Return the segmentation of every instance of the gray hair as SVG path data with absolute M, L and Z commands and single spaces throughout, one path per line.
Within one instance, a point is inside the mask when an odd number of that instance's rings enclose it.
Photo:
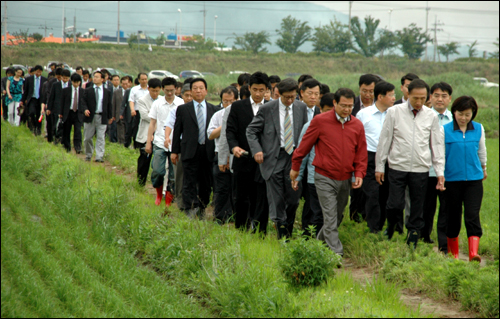
M 189 83 L 185 84 L 184 84 L 181 90 L 181 95 L 182 95 L 187 91 L 191 91 L 191 88 Z

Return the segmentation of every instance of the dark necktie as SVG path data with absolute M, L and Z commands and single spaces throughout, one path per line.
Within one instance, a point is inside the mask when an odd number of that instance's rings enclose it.
M 418 112 L 417 110 L 413 109 L 412 110 L 412 111 L 414 115 L 415 118 Z
M 78 103 L 77 98 L 78 100 L 77 95 L 77 89 L 75 89 L 74 98 L 72 110 L 75 112 L 77 111 L 77 107 Z

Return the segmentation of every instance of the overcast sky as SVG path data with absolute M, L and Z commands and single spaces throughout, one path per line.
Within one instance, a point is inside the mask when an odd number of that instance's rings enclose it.
M 452 41 L 459 42 L 463 47 L 477 39 L 479 50 L 495 51 L 497 47 L 493 45 L 499 35 L 499 1 L 493 1 L 399 1 L 352 1 L 352 15 L 362 18 L 369 15 L 381 20 L 380 27 L 389 28 L 393 30 L 401 29 L 414 22 L 425 30 L 426 24 L 426 7 L 428 2 L 429 11 L 428 28 L 432 29 L 436 19 L 445 25 L 441 25 L 437 28 L 444 30 L 437 32 L 438 45 Z M 349 1 L 310 1 L 314 3 L 347 14 L 349 13 Z

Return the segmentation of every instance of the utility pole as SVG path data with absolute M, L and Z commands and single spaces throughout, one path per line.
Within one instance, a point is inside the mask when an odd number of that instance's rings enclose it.
M 444 30 L 437 27 L 445 24 L 437 21 L 437 16 L 436 14 L 435 19 L 434 28 L 430 30 L 434 31 L 434 62 L 436 62 L 436 57 L 438 49 L 436 48 L 438 47 L 437 34 L 438 31 L 442 31 Z M 440 57 L 438 57 L 439 59 L 440 61 Z
M 205 1 L 204 4 L 204 9 L 200 12 L 203 12 L 203 39 L 205 39 L 206 35 L 206 14 Z
M 44 35 L 45 39 L 47 37 L 46 32 L 48 30 L 53 30 L 53 28 L 48 28 L 46 25 L 46 20 L 45 22 L 45 26 L 39 26 L 39 29 L 44 29 Z
M 120 1 L 118 1 L 118 18 L 117 22 L 118 20 L 117 33 L 117 44 L 120 44 Z
M 76 44 L 76 8 L 75 10 L 74 22 L 73 29 L 73 43 Z
M 428 34 L 428 19 L 430 8 L 428 5 L 428 0 L 426 3 L 426 34 Z M 426 41 L 425 48 L 425 60 L 428 60 L 428 44 Z
M 7 46 L 7 1 L 4 1 L 4 46 Z
M 349 22 L 348 29 L 349 39 L 349 43 L 351 43 L 351 13 L 352 5 L 353 1 L 349 1 Z
M 65 15 L 64 2 L 63 0 L 63 4 L 62 8 L 63 12 L 62 15 L 63 13 L 62 19 L 63 17 L 62 21 L 63 19 L 62 28 L 62 43 L 65 43 L 66 41 L 65 34 L 66 20 Z
M 216 21 L 218 17 L 216 14 L 214 17 L 214 43 L 216 43 Z
M 179 7 L 178 11 L 180 14 L 179 32 L 180 36 L 179 43 L 179 47 L 181 50 L 182 46 L 182 35 L 181 31 L 182 21 L 182 12 L 180 8 Z

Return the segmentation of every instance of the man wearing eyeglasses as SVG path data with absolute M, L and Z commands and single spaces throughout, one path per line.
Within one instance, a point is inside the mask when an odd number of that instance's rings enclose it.
M 334 112 L 327 112 L 314 117 L 293 156 L 290 178 L 294 182 L 298 177 L 301 164 L 305 156 L 315 147 L 315 157 L 313 163 L 315 167 L 315 186 L 323 214 L 324 223 L 316 238 L 326 242 L 330 249 L 339 255 L 343 255 L 343 246 L 339 239 L 338 229 L 343 217 L 343 212 L 349 197 L 349 191 L 351 187 L 357 189 L 361 188 L 367 167 L 367 146 L 363 124 L 356 118 L 351 116 L 354 100 L 354 92 L 346 88 L 341 88 L 334 94 Z M 351 180 L 354 175 L 354 181 Z
M 298 89 L 298 84 L 294 79 L 288 78 L 278 84 L 278 89 L 280 93 L 280 99 L 267 103 L 261 107 L 247 128 L 246 133 L 249 146 L 255 160 L 259 165 L 262 176 L 266 182 L 267 196 L 269 203 L 269 216 L 276 226 L 278 231 L 278 239 L 291 236 L 292 234 L 296 211 L 299 205 L 300 191 L 295 191 L 292 185 L 289 174 L 291 167 L 292 154 L 298 142 L 302 128 L 307 122 L 307 108 L 305 104 L 295 100 Z

